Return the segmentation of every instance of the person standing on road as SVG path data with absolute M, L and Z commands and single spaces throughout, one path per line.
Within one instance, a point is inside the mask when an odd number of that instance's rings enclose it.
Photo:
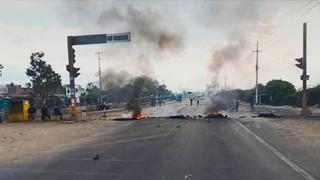
M 47 118 L 48 118 L 50 122 L 51 120 L 51 116 L 49 114 L 47 106 L 44 104 L 41 109 L 41 120 L 44 121 L 46 117 Z
M 200 102 L 199 98 L 198 100 L 197 98 L 197 106 L 199 106 Z
M 238 112 L 240 103 L 240 99 L 237 99 L 236 102 L 236 112 Z
M 190 98 L 190 106 L 192 106 L 193 102 L 193 98 Z
M 251 109 L 252 113 L 254 110 L 255 98 L 252 98 L 250 102 Z
M 62 113 L 59 107 L 57 106 L 55 106 L 53 110 L 53 114 L 56 116 L 60 116 L 60 120 L 64 119 L 62 117 Z
M 81 107 L 81 111 L 82 119 L 85 120 L 86 120 L 86 113 L 87 109 L 86 111 L 86 105 L 82 106 Z M 105 112 L 105 111 L 104 110 L 104 112 Z
M 32 106 L 31 105 L 28 109 L 29 119 L 30 121 L 34 121 L 35 119 L 36 112 L 36 108 Z

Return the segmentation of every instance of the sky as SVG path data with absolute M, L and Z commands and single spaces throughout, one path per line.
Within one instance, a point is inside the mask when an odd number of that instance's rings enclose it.
M 256 43 L 259 42 L 259 49 L 263 52 L 259 53 L 259 82 L 264 84 L 273 79 L 279 79 L 286 80 L 294 84 L 297 89 L 301 88 L 300 71 L 295 65 L 295 58 L 302 57 L 302 25 L 305 21 L 308 26 L 307 59 L 309 79 L 308 83 L 310 87 L 320 84 L 320 58 L 319 43 L 320 35 L 320 0 L 314 0 L 242 0 L 180 1 L 163 0 L 143 1 L 102 1 L 76 0 L 72 1 L 62 0 L 35 1 L 1 0 L 0 5 L 0 63 L 4 66 L 0 80 L 0 84 L 6 84 L 11 82 L 24 85 L 30 79 L 24 74 L 29 65 L 31 53 L 41 51 L 45 53 L 44 59 L 47 63 L 52 65 L 53 69 L 62 76 L 63 85 L 69 83 L 69 77 L 65 67 L 68 61 L 67 56 L 67 36 L 94 34 L 128 32 L 132 33 L 132 42 L 111 43 L 96 45 L 88 45 L 76 46 L 76 67 L 80 67 L 80 76 L 76 79 L 76 83 L 84 86 L 89 82 L 97 83 L 98 60 L 96 52 L 103 52 L 101 67 L 104 74 L 111 72 L 127 72 L 132 76 L 147 75 L 165 84 L 174 91 L 180 91 L 184 89 L 192 91 L 203 91 L 209 86 L 247 89 L 255 86 L 255 57 Z

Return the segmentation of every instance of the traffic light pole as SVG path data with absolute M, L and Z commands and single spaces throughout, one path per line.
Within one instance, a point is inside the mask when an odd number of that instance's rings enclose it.
M 80 36 L 68 36 L 67 38 L 68 54 L 68 64 L 66 68 L 69 73 L 70 82 L 71 104 L 71 115 L 72 119 L 77 119 L 77 115 L 76 108 L 77 104 L 76 99 L 75 82 L 75 78 L 81 74 L 79 72 L 80 68 L 76 68 L 74 67 L 75 59 L 75 52 L 73 48 L 74 45 L 78 45 L 99 44 L 104 44 L 108 42 L 110 43 L 117 42 L 127 42 L 131 41 L 131 36 L 130 32 L 124 32 L 126 33 L 105 34 L 82 35 Z M 101 71 L 100 74 L 101 76 Z
M 76 103 L 75 86 L 75 78 L 73 70 L 72 72 L 74 62 L 74 58 L 72 46 L 72 36 L 68 36 L 67 38 L 68 50 L 68 64 L 70 69 L 69 73 L 70 85 L 71 103 L 71 116 L 72 118 L 76 118 L 77 114 L 76 113 Z
M 301 115 L 306 115 L 311 114 L 307 107 L 307 80 L 309 80 L 309 76 L 307 74 L 307 23 L 303 23 L 303 50 L 302 67 L 303 73 L 301 77 L 301 79 L 303 82 L 302 99 L 302 108 Z

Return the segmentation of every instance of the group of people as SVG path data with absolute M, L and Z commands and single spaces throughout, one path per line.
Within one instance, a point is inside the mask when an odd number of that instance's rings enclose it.
M 46 104 L 43 104 L 41 108 L 41 120 L 43 121 L 47 120 L 51 121 L 51 116 L 49 112 L 48 108 Z M 38 110 L 34 107 L 32 106 L 28 108 L 29 119 L 32 120 L 30 121 L 35 120 L 36 115 L 37 111 Z M 61 110 L 60 109 L 58 106 L 56 106 L 53 108 L 52 115 L 57 116 L 62 120 L 63 119 Z
M 193 100 L 194 102 L 193 98 L 190 98 L 190 106 L 194 105 L 193 104 Z M 198 99 L 196 101 L 198 107 L 200 104 L 200 100 Z

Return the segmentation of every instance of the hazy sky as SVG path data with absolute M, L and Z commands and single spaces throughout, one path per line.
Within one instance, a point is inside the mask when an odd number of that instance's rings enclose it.
M 224 86 L 225 79 L 228 87 L 237 88 L 253 88 L 255 81 L 255 56 L 254 52 L 257 40 L 262 51 L 260 55 L 260 82 L 265 83 L 272 79 L 281 79 L 291 81 L 297 88 L 301 87 L 300 75 L 302 71 L 295 67 L 294 58 L 302 57 L 302 22 L 308 22 L 308 73 L 310 77 L 309 86 L 317 85 L 320 81 L 320 41 L 320 0 L 305 1 L 301 0 L 266 0 L 256 1 L 252 0 L 242 1 L 238 0 L 222 1 L 168 1 L 90 1 L 86 0 L 80 1 L 27 1 L 1 0 L 0 5 L 0 62 L 4 67 L 0 81 L 1 84 L 13 82 L 17 84 L 24 84 L 29 81 L 25 74 L 25 70 L 29 65 L 31 52 L 41 51 L 45 53 L 44 59 L 61 75 L 64 83 L 69 83 L 69 78 L 65 66 L 67 62 L 67 51 L 66 36 L 71 35 L 78 35 L 102 33 L 113 33 L 130 31 L 132 35 L 132 41 L 128 43 L 117 43 L 100 45 L 76 46 L 76 67 L 81 67 L 80 74 L 75 83 L 84 85 L 88 82 L 97 82 L 96 72 L 98 68 L 97 51 L 103 52 L 102 70 L 127 71 L 134 75 L 147 74 L 165 83 L 173 90 L 184 88 L 192 90 L 204 90 L 207 84 L 217 82 Z

